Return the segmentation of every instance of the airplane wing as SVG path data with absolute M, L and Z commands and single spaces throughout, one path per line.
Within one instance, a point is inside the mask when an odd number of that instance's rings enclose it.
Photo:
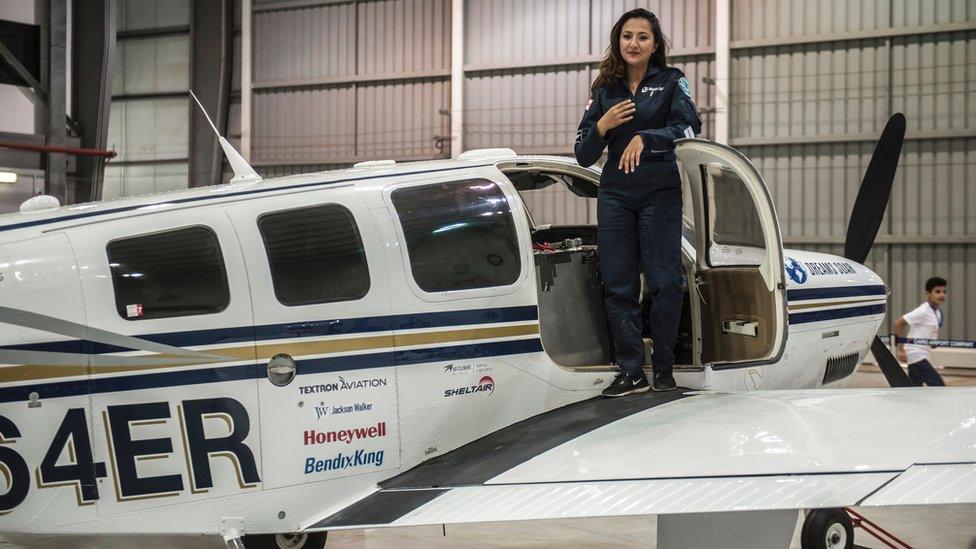
M 976 502 L 976 388 L 903 388 L 897 389 L 810 390 L 737 393 L 655 393 L 618 399 L 594 399 L 561 408 L 516 424 L 423 463 L 377 486 L 375 490 L 345 508 L 328 510 L 303 525 L 309 530 L 647 514 L 818 508 L 852 506 L 921 505 Z

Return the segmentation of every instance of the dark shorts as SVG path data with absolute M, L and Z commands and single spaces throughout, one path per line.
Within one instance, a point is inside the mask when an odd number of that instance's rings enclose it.
M 916 386 L 921 386 L 925 385 L 932 386 L 945 386 L 944 381 L 927 359 L 908 365 L 908 375 L 912 383 Z

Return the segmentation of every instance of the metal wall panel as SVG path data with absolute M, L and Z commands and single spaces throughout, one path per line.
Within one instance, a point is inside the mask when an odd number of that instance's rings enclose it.
M 976 235 L 976 189 L 973 184 L 976 179 L 976 138 L 910 141 L 905 144 L 894 184 L 890 212 L 891 234 L 902 236 L 949 235 L 955 236 Z
M 846 232 L 849 213 L 874 147 L 873 143 L 845 143 L 744 147 L 739 149 L 756 165 L 766 182 L 774 202 L 784 237 L 843 237 Z
M 297 165 L 272 165 L 256 167 L 256 171 L 264 178 L 282 177 L 291 175 L 327 171 L 348 168 L 350 164 L 301 164 Z
M 859 1 L 839 0 L 732 0 L 732 40 L 752 40 L 849 33 L 886 29 L 890 27 L 897 28 L 976 21 L 976 4 L 970 0 L 864 0 Z
M 254 96 L 253 107 L 252 161 L 259 163 L 272 161 L 291 164 L 321 162 L 324 157 L 351 155 L 355 153 L 356 121 L 355 92 L 351 86 L 320 88 L 304 88 L 299 90 L 261 93 Z
M 450 126 L 449 117 L 439 111 L 449 109 L 450 97 L 449 83 L 438 80 L 420 80 L 358 87 L 357 101 L 356 156 L 366 158 L 442 158 L 449 155 L 449 141 L 444 141 L 441 149 L 436 146 L 435 136 L 449 136 Z
M 522 194 L 526 206 L 529 211 L 533 221 L 536 225 L 551 224 L 596 224 L 597 218 L 597 200 L 578 197 L 562 185 L 553 185 L 541 190 L 533 191 Z
M 745 147 L 740 150 L 754 162 L 765 179 L 774 199 L 784 235 L 793 236 L 843 237 L 846 231 L 848 216 L 874 148 L 873 142 Z M 905 143 L 893 187 L 888 222 L 882 227 L 881 234 L 910 237 L 939 235 L 944 236 L 976 235 L 976 218 L 969 213 L 976 210 L 976 189 L 969 183 L 976 179 L 976 138 L 910 140 Z
M 113 102 L 110 114 L 108 147 L 119 152 L 114 161 L 135 161 L 185 159 L 188 151 L 188 104 L 186 99 L 158 99 L 132 100 Z
M 524 154 L 539 153 L 572 154 L 576 132 L 590 93 L 590 85 L 598 73 L 593 65 L 582 64 L 556 67 L 481 71 L 467 75 L 464 87 L 464 149 L 507 147 Z M 697 108 L 708 110 L 713 104 L 714 86 L 704 83 L 703 78 L 715 76 L 715 62 L 712 56 L 687 56 L 672 59 L 672 64 L 684 71 L 689 79 Z M 703 137 L 710 138 L 714 133 L 714 113 L 702 113 Z
M 976 32 L 966 32 L 899 37 L 892 40 L 892 107 L 894 111 L 905 112 L 908 118 L 908 128 L 916 130 L 938 130 L 976 128 Z
M 529 2 L 521 0 L 467 0 L 465 7 L 465 64 L 472 65 L 532 61 L 584 56 L 590 54 L 590 43 L 587 37 L 590 31 L 590 3 L 573 0 L 540 0 Z
M 588 67 L 581 65 L 571 70 L 567 68 L 544 70 L 510 70 L 476 74 L 467 78 L 465 83 L 464 140 L 466 149 L 508 147 L 522 153 L 545 152 L 571 152 L 576 130 L 588 98 L 592 76 Z
M 313 7 L 253 13 L 253 77 L 255 82 L 296 80 L 355 74 L 356 52 L 356 4 L 346 3 Z
M 733 50 L 732 60 L 730 124 L 731 136 L 748 138 L 870 133 L 880 128 L 887 119 L 889 74 L 887 45 L 883 39 L 849 42 L 845 48 L 826 43 L 740 50 Z
M 127 31 L 186 26 L 189 24 L 189 0 L 120 0 L 117 5 L 117 31 Z
M 450 19 L 451 13 L 450 0 L 384 0 L 358 3 L 358 30 L 357 34 L 358 74 L 387 74 L 405 72 L 415 72 L 450 68 Z
M 839 0 L 732 0 L 732 24 L 731 37 L 732 41 L 780 38 L 861 31 L 881 29 L 889 26 L 891 0 L 863 0 L 859 1 Z
M 115 69 L 112 88 L 112 95 L 153 93 L 162 92 L 186 91 L 189 85 L 189 37 L 185 35 L 151 38 L 128 39 L 117 42 Z
M 700 112 L 700 117 L 702 121 L 702 133 L 698 136 L 707 139 L 714 139 L 714 85 L 705 82 L 705 78 L 712 79 L 715 75 L 715 64 L 714 57 L 710 56 L 706 57 L 696 56 L 670 59 L 671 64 L 684 72 L 690 84 L 691 89 L 695 104 Z
M 715 32 L 715 19 L 714 0 L 593 0 L 592 26 L 590 30 L 591 52 L 595 54 L 603 54 L 609 43 L 611 27 L 624 12 L 637 7 L 647 8 L 658 17 L 665 35 L 670 39 L 672 48 L 678 50 L 713 48 Z
M 892 0 L 892 27 L 908 27 L 915 26 L 976 21 L 976 4 L 971 0 Z
M 117 166 L 107 165 L 105 171 L 103 194 L 104 200 L 128 196 L 136 196 L 182 189 L 187 188 L 188 175 L 187 164 L 156 164 Z

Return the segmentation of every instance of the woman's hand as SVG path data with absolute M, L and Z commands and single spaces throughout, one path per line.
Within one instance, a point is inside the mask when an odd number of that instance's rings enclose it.
M 636 109 L 634 102 L 628 99 L 620 102 L 609 109 L 600 119 L 597 123 L 597 130 L 601 138 L 605 139 L 608 131 L 630 121 L 633 117 Z
M 640 162 L 640 155 L 644 148 L 644 140 L 638 133 L 631 140 L 624 152 L 622 154 L 618 166 L 625 173 L 633 173 Z

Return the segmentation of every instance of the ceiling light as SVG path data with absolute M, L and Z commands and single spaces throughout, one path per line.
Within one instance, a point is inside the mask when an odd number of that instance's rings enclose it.
M 15 183 L 17 180 L 17 173 L 14 172 L 0 171 L 0 183 Z

